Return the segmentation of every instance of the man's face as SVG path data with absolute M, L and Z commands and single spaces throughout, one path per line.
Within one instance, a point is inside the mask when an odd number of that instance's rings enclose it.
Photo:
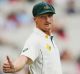
M 51 26 L 53 22 L 53 15 L 51 14 L 45 14 L 37 16 L 34 18 L 34 19 L 36 23 L 37 28 L 38 28 L 45 32 L 50 32 Z

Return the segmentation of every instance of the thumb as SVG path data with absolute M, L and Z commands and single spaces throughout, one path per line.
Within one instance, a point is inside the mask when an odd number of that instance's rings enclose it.
M 12 69 L 13 67 L 13 66 L 12 62 L 9 57 L 8 55 L 7 57 L 6 57 L 9 64 Z

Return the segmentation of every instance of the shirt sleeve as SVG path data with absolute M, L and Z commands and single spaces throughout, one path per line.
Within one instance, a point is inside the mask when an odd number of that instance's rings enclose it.
M 39 55 L 39 45 L 34 39 L 32 40 L 28 40 L 25 44 L 23 49 L 22 50 L 22 51 L 21 55 L 24 55 L 28 57 L 33 61 L 35 61 L 35 60 Z

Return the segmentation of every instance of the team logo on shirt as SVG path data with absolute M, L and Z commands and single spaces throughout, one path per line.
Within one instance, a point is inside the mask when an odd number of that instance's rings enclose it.
M 46 44 L 45 48 L 49 50 L 47 51 L 51 51 L 51 46 L 48 44 Z
M 45 35 L 45 38 L 48 39 L 48 35 Z
M 22 51 L 24 52 L 28 50 L 29 49 L 27 48 Z

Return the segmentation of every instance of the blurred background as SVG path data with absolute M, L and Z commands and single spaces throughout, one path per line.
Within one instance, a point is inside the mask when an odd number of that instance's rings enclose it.
M 56 14 L 54 15 L 56 23 L 57 24 L 63 27 L 59 34 L 56 34 L 55 37 L 55 41 L 59 49 L 60 53 L 63 74 L 80 74 L 80 0 L 0 0 L 0 74 L 4 74 L 2 70 L 2 66 L 3 62 L 6 58 L 6 56 L 8 56 L 10 57 L 12 61 L 16 60 L 16 59 L 20 54 L 24 45 L 24 44 L 26 40 L 29 36 L 33 30 L 33 28 L 35 25 L 34 21 L 33 20 L 32 11 L 33 5 L 41 1 L 45 1 L 51 4 L 55 7 L 56 11 Z M 20 71 L 15 74 L 28 74 L 28 72 L 26 68 L 28 68 L 28 66 L 26 65 L 23 70 Z

